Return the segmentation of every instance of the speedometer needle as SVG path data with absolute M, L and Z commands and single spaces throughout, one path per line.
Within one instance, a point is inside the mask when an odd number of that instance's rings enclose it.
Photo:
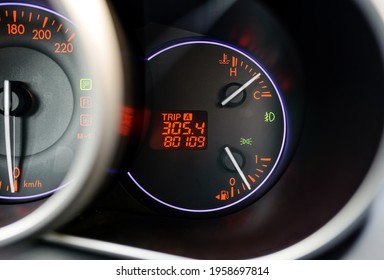
M 14 168 L 13 163 L 11 139 L 10 117 L 11 97 L 11 86 L 9 80 L 4 80 L 4 121 L 5 135 L 6 157 L 8 173 L 10 188 L 12 193 L 16 192 L 15 191 L 14 180 L 13 172 Z
M 258 74 L 254 76 L 239 88 L 234 92 L 231 94 L 225 99 L 221 102 L 221 105 L 224 106 L 227 104 L 238 95 L 245 89 L 249 86 L 255 81 L 260 78 L 261 74 L 262 73 L 258 73 Z
M 250 191 L 251 187 L 250 184 L 246 178 L 240 167 L 232 153 L 230 149 L 226 146 L 224 149 L 228 156 L 234 166 L 236 170 L 247 187 Z

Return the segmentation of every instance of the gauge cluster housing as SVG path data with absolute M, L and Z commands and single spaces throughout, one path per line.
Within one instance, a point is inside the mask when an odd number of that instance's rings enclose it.
M 270 190 L 257 200 L 233 212 L 213 217 L 184 217 L 173 211 L 166 211 L 143 194 L 139 194 L 134 185 L 126 182 L 125 173 L 129 168 L 129 164 L 122 174 L 122 183 L 93 205 L 88 212 L 60 231 L 64 234 L 115 243 L 129 247 L 147 249 L 149 259 L 152 251 L 183 257 L 205 259 L 226 259 L 271 257 L 284 258 L 312 258 L 320 255 L 351 233 L 364 215 L 368 205 L 382 181 L 379 171 L 383 122 L 383 112 L 380 105 L 383 101 L 383 67 L 380 40 L 373 27 L 374 12 L 368 19 L 365 3 L 350 1 L 290 1 L 288 5 L 277 1 L 245 1 L 190 1 L 186 3 L 178 1 L 138 1 L 131 3 L 130 9 L 124 11 L 118 2 L 113 2 L 115 9 L 124 13 L 132 11 L 132 17 L 119 17 L 125 32 L 136 46 L 138 60 L 144 60 L 146 53 L 175 40 L 199 36 L 227 42 L 249 52 L 266 66 L 282 90 L 282 95 L 287 105 L 287 114 L 289 118 L 289 150 L 284 159 L 284 169 Z M 170 11 L 163 7 L 175 7 Z
M 322 258 L 339 244 L 357 232 L 363 224 L 373 199 L 384 182 L 383 111 L 384 93 L 383 35 L 379 32 L 384 25 L 371 1 L 330 0 L 308 1 L 294 0 L 287 3 L 275 0 L 161 0 L 122 1 L 110 0 L 108 3 L 121 44 L 118 53 L 133 72 L 125 72 L 133 81 L 124 94 L 135 96 L 137 113 L 135 132 L 141 137 L 134 149 L 114 154 L 119 160 L 112 170 L 115 180 L 103 184 L 86 208 L 72 215 L 73 219 L 41 237 L 45 242 L 97 253 L 114 258 L 138 258 L 143 259 L 172 258 L 213 259 L 305 259 Z M 146 89 L 151 85 L 146 77 L 148 55 L 178 42 L 194 38 L 225 43 L 248 54 L 264 66 L 279 91 L 284 102 L 287 118 L 287 137 L 283 155 L 270 181 L 270 186 L 259 195 L 220 212 L 212 214 L 187 213 L 159 203 L 136 186 L 129 174 L 151 128 L 151 97 Z M 172 171 L 163 176 L 173 176 Z M 152 176 L 149 170 L 145 176 Z

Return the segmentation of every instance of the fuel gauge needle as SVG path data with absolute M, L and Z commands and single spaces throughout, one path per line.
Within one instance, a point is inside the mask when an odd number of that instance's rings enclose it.
M 221 105 L 224 106 L 227 104 L 238 95 L 245 89 L 249 86 L 255 81 L 260 78 L 261 74 L 262 73 L 258 73 L 258 74 L 254 76 L 250 79 L 234 92 L 231 94 L 221 102 Z
M 233 154 L 229 148 L 229 147 L 226 146 L 224 149 L 228 156 L 235 168 L 238 173 L 245 184 L 250 191 L 251 188 L 250 183 L 249 183 L 241 169 L 234 156 L 233 155 Z
M 10 188 L 12 193 L 16 192 L 15 191 L 14 181 L 13 170 L 14 170 L 12 152 L 11 135 L 10 120 L 11 90 L 11 86 L 9 80 L 4 80 L 4 121 L 5 135 L 6 157 L 8 173 Z

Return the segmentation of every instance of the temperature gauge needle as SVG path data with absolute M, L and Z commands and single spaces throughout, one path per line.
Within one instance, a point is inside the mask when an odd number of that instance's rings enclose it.
M 238 95 L 245 89 L 249 86 L 255 81 L 260 78 L 261 74 L 262 73 L 258 73 L 258 74 L 254 76 L 239 88 L 234 92 L 231 94 L 221 102 L 221 105 L 224 106 L 227 104 Z
M 8 173 L 10 188 L 12 193 L 16 192 L 15 191 L 14 181 L 13 170 L 14 170 L 12 152 L 11 135 L 10 118 L 11 96 L 11 86 L 9 80 L 4 80 L 4 121 L 5 135 L 6 157 Z
M 240 167 L 232 153 L 229 147 L 225 147 L 225 151 L 227 154 L 229 158 L 234 166 L 236 170 L 247 187 L 250 191 L 251 187 L 250 184 L 246 178 Z

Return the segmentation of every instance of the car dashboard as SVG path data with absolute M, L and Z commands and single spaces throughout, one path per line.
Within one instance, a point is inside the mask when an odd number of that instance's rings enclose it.
M 383 259 L 383 211 L 384 155 L 382 136 L 384 121 L 382 106 L 384 99 L 383 22 L 384 8 L 380 1 L 326 1 L 198 0 L 93 1 L 94 8 L 72 0 L 54 1 L 0 1 L 0 60 L 5 65 L 1 71 L 0 122 L 5 135 L 1 138 L 0 217 L 0 259 L 299 259 Z

